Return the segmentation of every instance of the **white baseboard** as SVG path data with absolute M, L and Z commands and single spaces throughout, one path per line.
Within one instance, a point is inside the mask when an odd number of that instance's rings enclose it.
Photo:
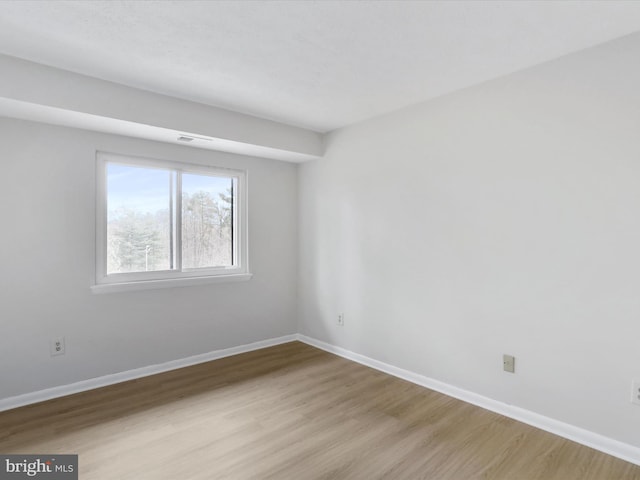
M 448 384 L 365 356 L 298 333 L 297 339 L 302 342 L 391 375 L 483 408 L 592 448 L 640 466 L 640 448 L 607 437 L 536 413 L 528 410 L 504 403 Z
M 249 344 L 214 351 L 167 362 L 94 378 L 21 395 L 0 399 L 0 411 L 3 411 L 90 390 L 152 375 L 202 363 L 238 354 L 261 349 L 297 340 L 297 335 L 294 334 L 256 342 Z
M 7 410 L 102 387 L 173 370 L 247 352 L 261 349 L 297 340 L 326 351 L 413 383 L 533 426 L 635 464 L 640 466 L 640 448 L 598 434 L 560 421 L 459 388 L 448 384 L 362 355 L 301 334 L 293 334 L 206 353 L 155 365 L 148 366 L 16 396 L 0 400 L 0 411 Z

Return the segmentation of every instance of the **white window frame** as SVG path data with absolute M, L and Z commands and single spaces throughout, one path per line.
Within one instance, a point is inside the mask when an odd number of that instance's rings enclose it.
M 245 281 L 251 278 L 248 261 L 248 241 L 247 228 L 248 224 L 247 201 L 247 171 L 148 158 L 97 151 L 96 156 L 96 218 L 95 283 L 91 288 L 94 293 L 104 293 L 131 290 L 140 290 L 195 285 L 205 283 L 237 281 Z M 182 174 L 199 174 L 213 176 L 233 177 L 238 190 L 234 194 L 233 214 L 234 257 L 232 266 L 223 267 L 183 269 L 178 261 L 175 270 L 107 274 L 107 163 L 116 163 L 147 168 L 170 169 L 180 178 Z M 181 225 L 180 214 L 176 221 L 176 250 L 180 252 Z M 176 212 L 180 212 L 182 204 L 181 182 L 177 181 Z

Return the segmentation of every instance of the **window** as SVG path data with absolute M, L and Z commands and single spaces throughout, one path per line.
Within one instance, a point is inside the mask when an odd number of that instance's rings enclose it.
M 247 260 L 246 236 L 245 173 L 241 171 L 131 157 L 99 152 L 97 156 L 97 227 L 96 290 L 116 290 L 128 288 L 149 288 L 218 280 L 244 280 L 249 278 Z

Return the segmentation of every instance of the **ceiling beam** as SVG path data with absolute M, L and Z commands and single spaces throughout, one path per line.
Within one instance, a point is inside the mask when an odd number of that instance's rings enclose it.
M 65 126 L 228 152 L 295 162 L 301 162 L 322 157 L 323 152 L 323 135 L 317 132 L 211 106 L 145 91 L 0 54 L 0 115 Z M 186 142 L 177 139 L 182 136 L 194 139 Z

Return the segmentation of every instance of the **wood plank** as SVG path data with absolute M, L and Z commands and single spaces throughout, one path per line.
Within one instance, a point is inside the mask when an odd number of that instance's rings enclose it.
M 639 467 L 570 441 L 297 342 L 293 342 L 0 413 L 0 453 L 78 453 L 80 477 L 84 480 L 245 479 L 423 479 L 436 480 L 499 479 L 510 480 L 640 480 Z

